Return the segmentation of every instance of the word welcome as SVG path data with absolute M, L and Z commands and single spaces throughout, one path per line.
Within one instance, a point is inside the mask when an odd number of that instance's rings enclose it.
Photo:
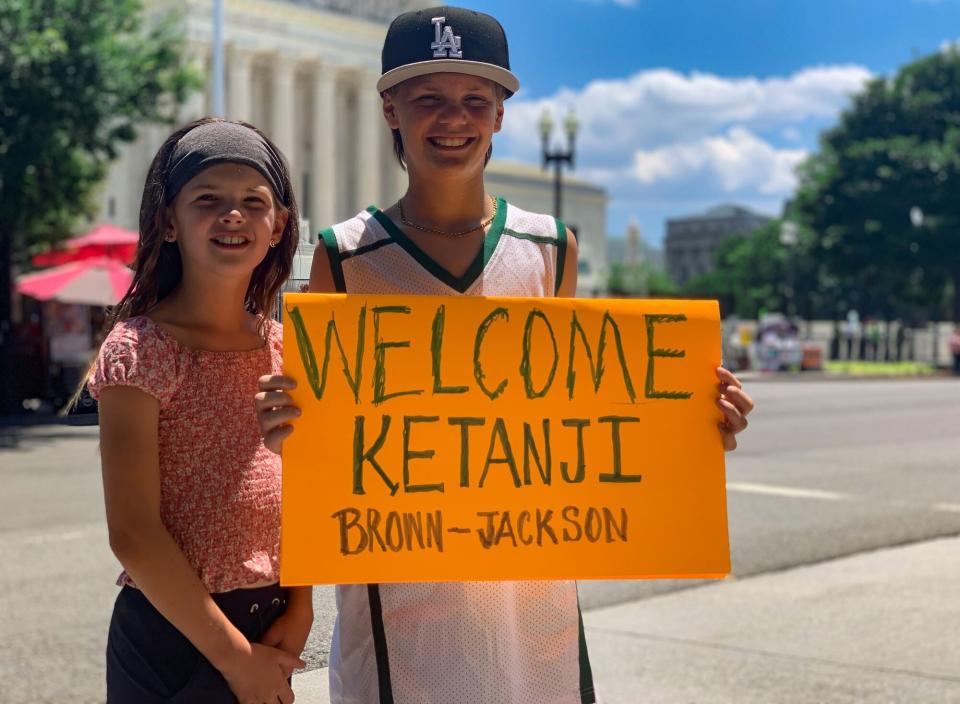
M 318 361 L 313 341 L 297 305 L 287 310 L 293 324 L 298 348 L 309 385 L 317 400 L 322 400 L 326 392 L 333 345 L 337 348 L 345 379 L 357 404 L 361 403 L 368 334 L 372 337 L 371 403 L 379 405 L 393 398 L 412 395 L 468 394 L 471 389 L 464 380 L 446 384 L 441 377 L 447 304 L 437 304 L 432 319 L 428 340 L 431 385 L 429 389 L 418 388 L 387 391 L 388 352 L 392 349 L 413 347 L 410 339 L 386 339 L 381 329 L 387 316 L 411 316 L 411 306 L 361 306 L 356 315 L 356 343 L 349 357 L 334 315 L 326 323 L 323 338 L 322 359 Z M 576 360 L 580 352 L 588 362 L 593 393 L 598 395 L 607 367 L 606 355 L 609 334 L 615 348 L 614 359 L 628 399 L 635 403 L 637 395 L 619 323 L 609 310 L 604 310 L 597 343 L 592 346 L 577 313 L 574 309 L 566 326 L 565 386 L 569 400 L 573 399 L 577 389 Z M 526 399 L 542 398 L 552 389 L 561 363 L 561 348 L 554 322 L 538 308 L 531 308 L 520 326 L 512 325 L 516 334 L 507 346 L 517 350 L 520 360 L 518 371 Z M 511 326 L 510 310 L 498 305 L 482 318 L 472 336 L 472 379 L 467 380 L 492 401 L 500 397 L 510 383 L 510 379 L 488 380 L 485 365 L 487 335 L 495 325 Z M 684 358 L 684 350 L 655 347 L 655 326 L 686 321 L 683 313 L 645 314 L 647 364 L 643 394 L 646 399 L 689 399 L 692 392 L 656 390 L 654 358 Z M 535 366 L 534 343 L 549 343 L 549 351 Z M 498 356 L 505 352 L 502 346 L 495 351 Z

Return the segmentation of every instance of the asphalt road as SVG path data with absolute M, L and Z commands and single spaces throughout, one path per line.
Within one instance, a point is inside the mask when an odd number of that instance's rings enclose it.
M 960 412 L 960 382 L 944 379 L 909 381 L 763 381 L 749 386 L 759 405 L 739 450 L 728 457 L 729 520 L 735 576 L 740 579 L 880 548 L 960 533 L 960 439 L 956 430 Z M 0 675 L 4 684 L 0 700 L 8 703 L 103 701 L 103 650 L 118 568 L 107 546 L 99 478 L 96 429 L 47 426 L 24 430 L 0 429 L 0 617 L 5 637 L 0 640 Z M 659 592 L 695 586 L 689 582 L 591 582 L 580 585 L 584 609 L 636 600 Z M 306 656 L 312 667 L 324 665 L 333 616 L 332 589 L 316 589 L 317 619 Z

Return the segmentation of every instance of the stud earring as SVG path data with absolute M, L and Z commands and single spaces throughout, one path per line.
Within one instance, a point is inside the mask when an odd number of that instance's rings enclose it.
M 164 237 L 164 241 L 170 243 L 175 242 L 176 238 L 175 234 L 171 233 L 167 233 Z
M 269 244 L 270 248 L 274 248 L 279 244 L 279 240 L 273 241 L 272 239 Z

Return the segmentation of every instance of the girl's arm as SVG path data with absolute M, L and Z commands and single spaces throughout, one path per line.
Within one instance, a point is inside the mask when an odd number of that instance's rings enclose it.
M 280 375 L 266 375 L 259 379 L 260 392 L 255 397 L 259 425 L 265 446 L 274 453 L 281 454 L 283 440 L 294 430 L 290 423 L 301 414 L 286 391 L 295 388 L 295 382 L 288 377 Z M 315 293 L 336 293 L 336 287 L 326 247 L 318 246 L 313 255 L 308 292 Z
M 286 611 L 273 622 L 261 639 L 262 644 L 279 649 L 298 657 L 303 651 L 311 629 L 314 617 L 312 598 L 312 586 L 289 587 Z M 285 674 L 290 674 L 286 669 Z
M 159 402 L 149 394 L 131 386 L 110 386 L 102 389 L 100 403 L 100 431 L 104 495 L 111 548 L 127 572 L 157 610 L 175 627 L 221 672 L 240 701 L 292 701 L 293 694 L 282 672 L 305 666 L 300 659 L 277 649 L 250 643 L 229 621 L 212 599 L 179 547 L 164 526 L 160 517 L 160 478 L 158 454 L 158 436 Z

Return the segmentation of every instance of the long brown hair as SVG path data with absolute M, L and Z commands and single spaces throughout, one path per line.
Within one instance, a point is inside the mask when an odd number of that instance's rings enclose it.
M 204 117 L 181 127 L 167 138 L 153 159 L 146 178 L 139 215 L 139 241 L 133 265 L 134 275 L 130 286 L 124 296 L 110 312 L 101 339 L 105 338 L 117 323 L 132 317 L 145 314 L 174 290 L 182 278 L 182 260 L 177 244 L 164 241 L 164 232 L 167 226 L 167 199 L 165 185 L 171 166 L 171 156 L 178 141 L 193 129 L 208 123 L 228 121 L 215 117 Z M 277 204 L 288 212 L 288 218 L 279 243 L 269 249 L 264 259 L 252 272 L 244 302 L 247 310 L 260 316 L 258 328 L 261 336 L 265 336 L 265 327 L 273 312 L 278 291 L 290 274 L 299 238 L 299 213 L 286 160 L 281 158 L 280 183 L 283 194 L 274 194 Z M 90 368 L 70 400 L 60 412 L 64 415 L 76 406 L 96 361 L 96 354 Z M 281 153 L 270 139 L 254 125 L 241 121 L 229 121 L 247 127 L 261 136 L 276 153 Z
M 153 159 L 146 178 L 139 215 L 139 242 L 133 267 L 134 275 L 130 288 L 113 310 L 107 328 L 107 332 L 118 322 L 147 312 L 174 290 L 182 278 L 182 263 L 178 245 L 163 240 L 167 224 L 167 199 L 165 185 L 171 166 L 171 155 L 177 142 L 192 130 L 204 124 L 227 121 L 217 117 L 205 117 L 184 126 L 168 137 Z M 284 194 L 274 194 L 289 215 L 278 246 L 269 249 L 264 259 L 253 271 L 245 296 L 245 306 L 248 311 L 261 316 L 261 327 L 272 314 L 278 291 L 290 274 L 299 238 L 299 214 L 287 165 L 284 160 L 281 172 L 281 187 Z M 251 129 L 259 135 L 279 154 L 279 150 L 257 127 L 242 121 L 230 121 Z

